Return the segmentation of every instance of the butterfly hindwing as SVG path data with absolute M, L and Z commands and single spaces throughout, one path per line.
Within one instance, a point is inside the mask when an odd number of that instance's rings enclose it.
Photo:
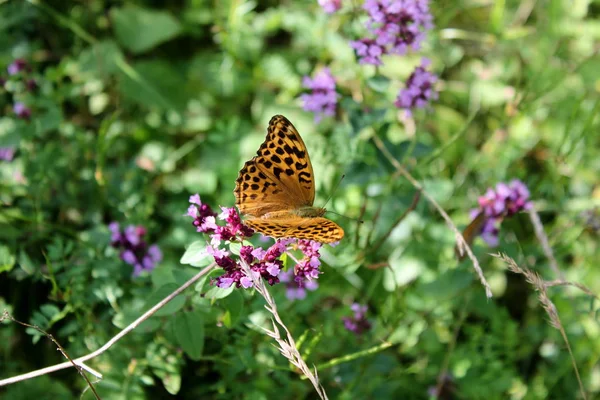
M 294 238 L 312 240 L 324 243 L 330 243 L 339 241 L 344 237 L 344 232 L 342 228 L 331 220 L 322 217 L 308 218 L 303 218 L 291 215 L 289 218 L 279 218 L 275 219 L 267 218 L 254 218 L 248 219 L 243 223 L 267 236 L 278 238 Z

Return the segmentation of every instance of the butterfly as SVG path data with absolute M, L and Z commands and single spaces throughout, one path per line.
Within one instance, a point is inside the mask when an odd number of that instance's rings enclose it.
M 276 238 L 293 238 L 313 240 L 324 243 L 338 242 L 344 235 L 343 229 L 331 220 L 323 217 L 327 209 L 314 207 L 315 187 L 313 177 L 313 170 L 306 147 L 297 130 L 288 119 L 281 115 L 276 115 L 270 119 L 266 138 L 254 157 L 245 163 L 239 172 L 234 193 L 238 210 L 247 217 L 243 223 L 262 234 Z

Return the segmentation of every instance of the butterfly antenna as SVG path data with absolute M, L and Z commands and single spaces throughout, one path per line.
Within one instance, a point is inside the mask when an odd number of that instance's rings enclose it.
M 345 218 L 350 220 L 355 221 L 362 224 L 363 222 L 364 224 L 364 220 L 359 219 L 346 216 L 347 215 L 340 214 L 336 212 L 328 210 L 325 212 L 330 213 L 331 213 Z
M 326 208 L 325 207 L 331 199 L 333 195 L 338 188 L 342 181 L 345 177 L 345 174 L 343 174 L 338 182 L 332 191 L 324 206 L 322 207 Z M 353 218 L 337 213 L 333 211 L 328 210 L 325 212 L 330 213 L 346 218 L 350 220 L 359 222 L 360 223 L 364 223 L 364 221 L 362 220 Z
M 343 174 L 338 182 L 332 191 L 329 197 L 323 207 L 325 208 L 325 207 L 331 199 L 333 195 L 338 188 L 342 181 L 345 177 L 345 174 Z

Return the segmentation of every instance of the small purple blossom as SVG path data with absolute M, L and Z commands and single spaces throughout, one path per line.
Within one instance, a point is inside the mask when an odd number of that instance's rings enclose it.
M 423 108 L 429 104 L 430 100 L 434 100 L 438 98 L 438 93 L 434 90 L 433 86 L 438 79 L 436 75 L 426 70 L 430 63 L 430 60 L 423 58 L 420 66 L 416 67 L 412 74 L 409 77 L 406 83 L 405 88 L 401 90 L 394 104 L 399 108 L 405 110 L 410 114 L 412 109 L 419 108 Z
M 307 294 L 307 290 L 312 291 L 316 290 L 319 286 L 317 280 L 305 281 L 299 284 L 295 279 L 295 275 L 293 269 L 289 269 L 289 270 L 281 272 L 279 276 L 280 280 L 286 284 L 286 297 L 290 300 L 303 300 Z
M 31 116 L 31 110 L 26 106 L 23 103 L 17 102 L 13 105 L 13 110 L 16 115 L 20 118 L 25 120 L 29 120 Z
M 137 276 L 144 271 L 152 271 L 162 259 L 163 255 L 158 245 L 154 244 L 149 246 L 144 240 L 147 230 L 141 226 L 128 225 L 125 229 L 121 229 L 117 222 L 113 222 L 108 225 L 111 235 L 111 245 L 117 249 L 121 249 L 120 258 L 128 264 L 132 265 L 134 268 L 133 276 Z
M 336 83 L 334 78 L 331 73 L 329 68 L 324 68 L 312 79 L 306 76 L 303 79 L 303 87 L 312 91 L 312 93 L 301 95 L 304 110 L 315 113 L 315 122 L 318 123 L 325 116 L 331 116 L 335 115 L 337 101 L 340 96 L 336 91 Z
M 394 54 L 403 55 L 410 49 L 419 50 L 424 39 L 427 31 L 433 28 L 433 19 L 429 10 L 429 0 L 366 0 L 363 6 L 369 17 L 366 24 L 370 37 L 351 42 L 351 46 L 356 50 L 362 64 L 382 65 L 381 56 L 385 54 Z
M 8 162 L 13 160 L 15 151 L 15 148 L 11 147 L 0 147 L 0 160 L 3 161 L 8 161 Z
M 341 8 L 341 0 L 318 0 L 319 5 L 320 5 L 327 14 L 331 14 L 337 11 Z
M 358 335 L 363 333 L 371 328 L 371 324 L 366 318 L 366 312 L 368 311 L 368 307 L 365 305 L 361 305 L 357 303 L 353 303 L 350 308 L 353 312 L 353 317 L 344 317 L 343 319 L 344 327 L 348 330 Z
M 507 184 L 502 182 L 497 184 L 495 189 L 488 189 L 484 195 L 479 197 L 478 201 L 479 205 L 478 209 L 471 210 L 471 217 L 473 221 L 480 213 L 483 213 L 486 219 L 483 223 L 480 233 L 483 239 L 489 246 L 494 247 L 498 245 L 499 241 L 498 235 L 500 225 L 504 218 L 509 217 L 521 211 L 531 209 L 532 204 L 529 200 L 530 194 L 528 189 L 524 183 L 519 180 L 514 180 Z
M 288 288 L 295 288 L 296 293 L 294 298 L 303 298 L 306 294 L 304 289 L 315 290 L 318 286 L 316 281 L 321 273 L 319 269 L 321 264 L 319 250 L 323 244 L 317 242 L 287 238 L 278 240 L 267 249 L 243 244 L 240 249 L 238 258 L 234 257 L 230 252 L 220 247 L 231 242 L 241 242 L 254 234 L 253 230 L 243 224 L 239 215 L 235 208 L 221 207 L 221 213 L 217 216 L 207 204 L 203 204 L 197 194 L 190 197 L 191 205 L 185 215 L 191 217 L 198 231 L 209 234 L 210 242 L 206 248 L 206 252 L 214 258 L 216 264 L 224 270 L 223 274 L 211 282 L 221 288 L 228 288 L 234 285 L 238 288 L 249 288 L 253 286 L 253 280 L 251 276 L 247 276 L 241 263 L 247 264 L 252 274 L 265 280 L 270 286 L 280 282 L 281 276 L 285 277 Z M 284 265 L 280 257 L 285 253 L 297 262 L 294 269 L 287 273 L 282 271 Z M 300 260 L 296 260 L 297 249 L 301 251 L 303 256 Z M 217 222 L 225 224 L 219 226 Z M 111 231 L 116 230 L 113 225 Z
M 37 82 L 33 79 L 27 79 L 25 84 L 27 89 L 32 92 L 36 90 L 37 90 L 38 86 Z
M 22 71 L 26 70 L 30 70 L 27 62 L 23 59 L 18 58 L 20 59 L 16 59 L 7 67 L 7 71 L 10 76 L 15 75 Z
M 356 50 L 357 54 L 359 57 L 359 63 L 362 64 L 383 65 L 380 57 L 386 52 L 386 48 L 376 43 L 375 39 L 364 38 L 359 40 L 351 42 L 350 44 L 352 48 Z

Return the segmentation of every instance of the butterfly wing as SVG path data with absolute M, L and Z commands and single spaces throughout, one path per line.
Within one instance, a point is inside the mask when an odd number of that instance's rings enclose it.
M 312 240 L 324 243 L 330 243 L 340 241 L 344 235 L 343 229 L 331 220 L 322 217 L 308 218 L 303 218 L 291 214 L 287 218 L 253 218 L 247 219 L 244 223 L 255 230 L 264 234 L 264 235 L 276 238 L 294 238 Z
M 259 217 L 269 212 L 296 209 L 303 206 L 312 206 L 315 195 L 313 171 L 306 147 L 298 132 L 291 122 L 281 115 L 276 115 L 270 121 L 266 138 L 264 142 L 260 147 L 256 156 L 246 163 L 238 175 L 234 192 L 238 209 L 244 214 Z

